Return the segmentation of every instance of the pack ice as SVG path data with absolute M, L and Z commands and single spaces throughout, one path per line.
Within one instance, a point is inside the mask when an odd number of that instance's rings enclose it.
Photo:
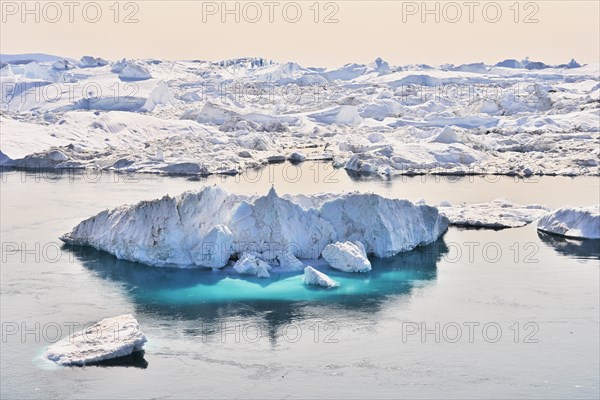
M 147 340 L 145 336 L 140 330 L 137 320 L 130 314 L 125 314 L 116 317 L 106 318 L 84 330 L 62 340 L 48 347 L 43 357 L 60 365 L 69 366 L 79 366 L 130 355 L 135 352 L 141 350 Z
M 570 207 L 566 206 L 555 210 L 542 217 L 538 222 L 538 228 L 540 231 L 572 238 L 587 239 L 600 239 L 600 204 L 587 207 Z
M 302 149 L 302 159 L 332 160 L 335 166 L 363 174 L 388 175 L 432 173 L 526 175 L 598 175 L 600 116 L 598 65 L 579 65 L 575 61 L 557 66 L 526 60 L 506 60 L 492 66 L 481 63 L 458 65 L 416 65 L 394 66 L 380 59 L 370 64 L 350 64 L 337 68 L 305 67 L 293 62 L 279 63 L 259 58 L 241 58 L 215 62 L 198 60 L 180 61 L 149 59 L 127 59 L 110 62 L 94 56 L 84 56 L 79 63 L 62 57 L 8 57 L 0 69 L 0 129 L 0 165 L 24 168 L 96 168 L 170 174 L 235 174 L 274 160 L 284 160 Z
M 360 255 L 372 254 L 377 257 L 387 257 L 434 241 L 444 233 L 448 226 L 448 220 L 439 214 L 436 208 L 425 205 L 415 205 L 406 200 L 389 199 L 373 194 L 348 193 L 339 195 L 327 194 L 308 196 L 279 196 L 273 188 L 264 196 L 250 196 L 229 194 L 219 187 L 209 186 L 197 192 L 188 192 L 175 197 L 166 196 L 161 199 L 123 206 L 102 212 L 82 222 L 60 239 L 70 244 L 87 245 L 112 253 L 119 258 L 157 266 L 199 266 L 220 268 L 237 259 L 234 267 L 237 272 L 268 277 L 270 265 L 290 270 L 302 269 L 304 264 L 298 259 L 317 259 L 329 244 L 348 241 L 361 243 Z

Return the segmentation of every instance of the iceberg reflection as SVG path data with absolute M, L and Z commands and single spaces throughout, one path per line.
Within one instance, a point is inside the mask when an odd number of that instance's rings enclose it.
M 580 240 L 546 233 L 538 231 L 538 236 L 542 242 L 553 249 L 560 254 L 574 258 L 581 259 L 600 259 L 600 240 L 596 239 L 584 239 Z
M 100 278 L 121 284 L 131 298 L 138 312 L 150 317 L 171 320 L 201 322 L 202 328 L 186 330 L 189 335 L 210 335 L 213 328 L 223 322 L 238 319 L 251 320 L 267 327 L 270 337 L 275 340 L 277 329 L 283 325 L 313 318 L 327 319 L 332 318 L 372 318 L 381 310 L 395 302 L 408 300 L 415 287 L 423 287 L 437 278 L 437 263 L 449 250 L 441 238 L 432 244 L 388 258 L 371 258 L 372 272 L 363 274 L 349 274 L 334 270 L 325 265 L 317 265 L 319 269 L 341 283 L 341 287 L 333 289 L 314 288 L 303 284 L 303 272 L 279 272 L 274 268 L 269 279 L 263 279 L 238 275 L 229 268 L 222 270 L 168 268 L 154 267 L 118 259 L 112 255 L 89 247 L 65 246 L 86 268 Z

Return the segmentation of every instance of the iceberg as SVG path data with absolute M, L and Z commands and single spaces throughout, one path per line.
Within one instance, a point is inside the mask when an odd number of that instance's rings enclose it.
M 159 81 L 154 89 L 150 92 L 148 97 L 146 101 L 140 110 L 143 111 L 153 111 L 156 105 L 166 105 L 171 104 L 174 100 L 169 91 L 168 87 L 164 81 Z
M 64 242 L 77 245 L 88 245 L 110 253 L 121 259 L 159 266 L 222 268 L 228 259 L 242 259 L 239 269 L 247 271 L 244 259 L 252 260 L 249 254 L 268 263 L 289 269 L 301 268 L 300 259 L 317 259 L 329 243 L 359 241 L 365 246 L 357 253 L 386 257 L 435 241 L 447 230 L 449 220 L 439 214 L 436 208 L 425 205 L 415 205 L 407 200 L 389 199 L 373 194 L 350 193 L 337 195 L 327 194 L 308 196 L 279 196 L 273 187 L 266 196 L 250 196 L 231 194 L 216 186 L 209 186 L 197 192 L 187 192 L 175 197 L 166 196 L 160 199 L 106 210 L 80 223 L 70 232 L 61 237 Z
M 359 242 L 353 242 L 348 241 L 344 242 L 338 242 L 327 245 L 323 250 L 322 255 L 332 268 L 346 272 L 367 272 L 371 270 L 371 264 L 367 258 L 364 246 Z
M 64 70 L 64 71 L 76 68 L 76 65 L 74 64 L 70 61 L 66 59 L 61 59 L 56 61 L 52 64 L 52 68 L 56 70 Z
M 572 207 L 566 206 L 555 210 L 542 217 L 538 222 L 537 230 L 544 232 L 571 238 L 586 239 L 600 239 L 600 204 L 587 207 Z
M 303 280 L 304 284 L 308 285 L 319 286 L 328 288 L 332 288 L 340 286 L 338 282 L 335 281 L 325 274 L 317 270 L 310 266 L 307 266 L 304 270 L 304 276 Z
M 106 318 L 84 330 L 60 341 L 48 347 L 43 357 L 60 365 L 67 366 L 80 366 L 92 364 L 111 359 L 128 356 L 137 351 L 141 351 L 147 340 L 146 336 L 141 332 L 137 320 L 130 314 L 125 314 L 116 317 Z
M 97 58 L 92 56 L 83 56 L 79 62 L 79 66 L 82 68 L 92 68 L 97 67 L 104 66 L 108 64 L 108 61 L 105 60 L 101 58 Z

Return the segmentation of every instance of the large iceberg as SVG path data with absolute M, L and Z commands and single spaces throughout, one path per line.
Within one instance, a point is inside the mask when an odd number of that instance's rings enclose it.
M 297 270 L 302 265 L 298 259 L 317 259 L 329 243 L 359 240 L 364 246 L 364 252 L 379 257 L 387 257 L 434 241 L 444 233 L 448 226 L 448 219 L 440 215 L 435 207 L 424 205 L 416 205 L 406 200 L 389 199 L 373 194 L 350 193 L 339 195 L 289 196 L 279 197 L 273 188 L 266 196 L 250 196 L 231 194 L 216 186 L 209 186 L 197 192 L 187 192 L 176 197 L 165 196 L 161 199 L 106 210 L 82 222 L 60 239 L 70 244 L 89 245 L 113 254 L 119 258 L 157 266 L 177 266 L 181 267 L 200 266 L 216 268 L 224 267 L 230 258 L 243 260 L 238 269 L 248 271 L 252 263 L 247 254 L 273 265 Z M 266 275 L 261 271 L 254 269 L 249 273 Z
M 96 363 L 111 359 L 128 356 L 137 351 L 141 351 L 147 340 L 145 336 L 140 330 L 137 320 L 130 314 L 125 314 L 116 317 L 106 318 L 91 326 L 48 347 L 43 357 L 60 365 L 70 366 L 72 365 L 79 366 Z
M 587 207 L 562 207 L 542 217 L 538 222 L 538 230 L 544 232 L 572 238 L 589 239 L 600 239 L 600 204 Z

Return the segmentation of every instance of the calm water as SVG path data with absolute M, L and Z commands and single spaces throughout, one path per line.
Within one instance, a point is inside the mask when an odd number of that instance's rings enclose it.
M 280 194 L 360 190 L 413 200 L 464 202 L 488 201 L 502 196 L 518 203 L 589 205 L 599 201 L 599 179 L 546 177 L 525 181 L 508 178 L 415 177 L 389 180 L 354 178 L 321 164 L 306 163 L 300 168 L 280 164 L 242 177 L 201 180 L 155 176 L 37 174 L 10 172 L 2 174 L 1 206 L 2 264 L 0 271 L 2 335 L 1 398 L 183 398 L 198 397 L 303 398 L 310 397 L 351 398 L 540 398 L 599 398 L 599 243 L 565 240 L 537 233 L 534 226 L 500 231 L 450 229 L 438 243 L 393 258 L 374 260 L 371 274 L 349 276 L 323 268 L 343 286 L 331 291 L 306 288 L 298 274 L 273 274 L 272 280 L 242 279 L 222 271 L 159 269 L 122 261 L 91 249 L 61 247 L 57 237 L 80 221 L 106 208 L 217 184 L 239 193 L 265 193 L 273 183 Z M 84 324 L 123 313 L 134 313 L 149 339 L 144 357 L 118 367 L 56 368 L 38 358 L 50 341 L 67 335 L 69 323 Z

